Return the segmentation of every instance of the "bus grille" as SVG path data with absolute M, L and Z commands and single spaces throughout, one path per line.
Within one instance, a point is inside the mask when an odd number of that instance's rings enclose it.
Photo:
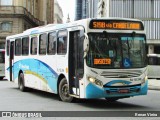
M 133 70 L 129 71 L 128 69 L 128 71 L 127 70 L 123 71 L 113 71 L 115 72 L 108 71 L 104 71 L 99 75 L 104 77 L 107 78 L 126 78 L 137 77 L 141 75 L 142 73 L 142 71 L 140 70 Z
M 126 93 L 130 93 L 139 92 L 140 91 L 141 85 L 134 86 L 133 84 L 133 86 L 121 87 L 123 86 L 115 88 L 110 87 L 112 88 L 108 87 L 107 86 L 106 93 L 109 94 L 115 94 L 120 93 L 118 92 L 122 89 L 125 89 L 129 91 Z

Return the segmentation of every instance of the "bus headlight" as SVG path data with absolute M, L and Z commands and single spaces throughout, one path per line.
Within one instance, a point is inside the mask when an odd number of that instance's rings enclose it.
M 93 83 L 95 83 L 96 79 L 91 77 L 88 77 L 88 80 Z
M 102 87 L 103 85 L 102 81 L 99 80 L 92 77 L 88 77 L 88 79 L 90 82 Z
M 142 80 L 141 84 L 144 84 L 148 78 L 148 76 L 145 76 Z

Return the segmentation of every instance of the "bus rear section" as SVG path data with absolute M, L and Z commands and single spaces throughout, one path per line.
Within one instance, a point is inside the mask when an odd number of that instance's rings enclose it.
M 5 64 L 4 66 L 5 60 L 5 50 L 4 49 L 0 49 L 0 79 L 3 79 L 5 76 Z

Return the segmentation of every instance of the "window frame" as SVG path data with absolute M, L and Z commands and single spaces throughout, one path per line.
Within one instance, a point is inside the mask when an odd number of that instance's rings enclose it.
M 2 21 L 0 24 L 0 30 L 3 32 L 12 32 L 13 23 L 10 21 Z M 8 25 L 10 27 L 3 27 L 3 25 Z M 7 28 L 7 29 L 6 30 L 6 28 Z

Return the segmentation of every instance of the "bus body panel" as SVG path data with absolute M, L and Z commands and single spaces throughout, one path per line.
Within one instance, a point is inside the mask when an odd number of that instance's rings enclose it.
M 57 86 L 56 86 L 58 75 L 54 70 L 45 63 L 44 62 L 37 59 L 25 59 L 15 62 L 13 66 L 14 70 L 13 75 L 14 73 L 13 77 L 14 75 L 14 80 L 18 81 L 18 76 L 20 71 L 23 71 L 25 78 L 25 85 L 28 87 L 34 88 L 46 91 L 48 91 L 46 85 L 48 85 L 50 91 L 50 89 L 56 93 L 57 93 Z

